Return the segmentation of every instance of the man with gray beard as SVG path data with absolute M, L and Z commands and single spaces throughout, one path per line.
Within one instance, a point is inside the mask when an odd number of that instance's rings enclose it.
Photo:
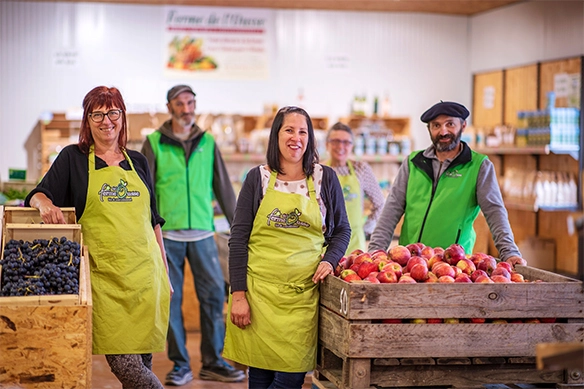
M 214 238 L 214 218 L 213 195 L 231 225 L 233 219 L 236 201 L 234 191 L 221 155 L 212 135 L 199 128 L 195 122 L 196 95 L 188 85 L 176 85 L 167 92 L 167 107 L 171 116 L 158 130 L 148 136 L 141 151 L 146 157 L 153 176 L 156 199 L 160 214 L 166 221 L 162 233 L 168 260 L 170 280 L 175 291 L 171 300 L 168 336 L 168 357 L 175 365 L 166 377 L 165 384 L 178 386 L 186 384 L 193 379 L 186 343 L 186 335 L 181 307 L 183 296 L 185 257 L 189 262 L 195 283 L 195 287 L 200 307 L 202 369 L 198 372 L 200 379 L 228 382 L 238 382 L 245 378 L 245 373 L 234 368 L 222 358 L 225 330 L 223 311 L 225 300 L 225 284 L 218 256 L 218 251 Z
M 481 209 L 485 216 L 501 259 L 512 264 L 526 264 L 515 243 L 492 162 L 484 155 L 472 151 L 468 145 L 460 139 L 467 124 L 466 120 L 469 115 L 467 108 L 456 102 L 440 101 L 422 114 L 421 121 L 426 123 L 432 143 L 427 149 L 411 153 L 401 166 L 371 238 L 368 250 L 372 252 L 378 249 L 387 250 L 392 240 L 395 228 L 403 215 L 404 221 L 399 240 L 401 245 L 420 242 L 428 246 L 445 248 L 455 243 L 464 247 L 466 253 L 472 253 L 476 238 L 473 223 Z

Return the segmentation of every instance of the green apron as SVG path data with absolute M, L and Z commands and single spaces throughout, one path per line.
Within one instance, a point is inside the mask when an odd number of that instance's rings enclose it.
M 318 285 L 313 283 L 312 278 L 321 259 L 324 241 L 322 218 L 311 176 L 307 180 L 310 199 L 303 194 L 286 193 L 275 190 L 276 173 L 272 172 L 267 190 L 256 215 L 248 244 L 247 289 L 246 295 L 251 311 L 251 324 L 242 330 L 227 319 L 227 326 L 224 357 L 248 366 L 282 372 L 305 372 L 315 369 L 318 328 L 318 314 L 319 294 Z M 232 301 L 230 297 L 228 308 L 230 318 Z
M 147 188 L 135 170 L 132 162 L 124 150 L 124 155 L 133 170 L 127 171 L 117 165 L 95 170 L 95 154 L 92 146 L 89 156 L 88 190 L 85 210 L 79 222 L 82 227 L 83 239 L 89 253 L 93 308 L 93 354 L 140 354 L 164 351 L 168 324 L 170 295 L 167 275 L 151 222 L 150 196 Z
M 360 183 L 351 162 L 347 159 L 347 164 L 349 169 L 350 175 L 337 175 L 342 188 L 345 201 L 346 210 L 352 233 L 351 234 L 350 242 L 347 248 L 346 255 L 357 249 L 366 250 L 366 242 L 364 228 L 365 220 L 363 214 L 363 197 Z

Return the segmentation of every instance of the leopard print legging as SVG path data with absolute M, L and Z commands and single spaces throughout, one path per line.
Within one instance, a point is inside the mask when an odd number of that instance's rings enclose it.
M 110 367 L 112 372 L 122 384 L 123 389 L 163 389 L 163 386 L 157 377 L 152 371 L 152 354 L 124 354 L 120 355 L 105 355 L 106 359 Z

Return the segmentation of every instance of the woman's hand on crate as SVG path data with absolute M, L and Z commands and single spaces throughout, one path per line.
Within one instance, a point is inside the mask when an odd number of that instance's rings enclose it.
M 41 217 L 44 223 L 49 224 L 66 224 L 65 218 L 60 208 L 55 206 L 51 200 L 42 192 L 38 192 L 34 194 L 30 200 L 30 205 L 34 208 L 38 209 Z

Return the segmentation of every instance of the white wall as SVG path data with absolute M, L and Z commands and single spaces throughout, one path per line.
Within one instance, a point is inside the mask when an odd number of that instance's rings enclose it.
M 582 1 L 537 1 L 510 6 L 471 18 L 426 14 L 274 10 L 273 53 L 269 79 L 261 81 L 201 81 L 165 79 L 162 72 L 164 7 L 157 6 L 92 3 L 0 1 L 0 179 L 6 179 L 9 167 L 26 168 L 25 142 L 42 111 L 64 111 L 72 107 L 80 107 L 83 97 L 94 85 L 112 85 L 121 88 L 128 108 L 163 107 L 166 90 L 176 82 L 189 82 L 198 94 L 198 112 L 260 114 L 264 103 L 295 104 L 299 88 L 304 90 L 304 104 L 310 114 L 328 116 L 333 120 L 348 114 L 350 102 L 354 94 L 366 92 L 370 98 L 389 92 L 393 102 L 393 116 L 410 116 L 416 149 L 428 144 L 427 132 L 419 119 L 421 113 L 437 100 L 455 100 L 471 107 L 472 72 L 584 54 L 584 11 Z M 78 48 L 80 67 L 70 70 L 55 69 L 51 62 L 54 51 L 68 46 Z M 345 53 L 351 58 L 350 70 L 342 74 L 329 72 L 321 64 L 326 53 Z
M 128 107 L 147 106 L 164 107 L 166 90 L 176 82 L 190 82 L 197 93 L 198 112 L 261 114 L 264 103 L 295 104 L 299 88 L 304 90 L 304 106 L 313 115 L 327 115 L 333 120 L 347 115 L 354 94 L 366 92 L 371 100 L 374 94 L 381 96 L 387 91 L 392 99 L 394 116 L 411 116 L 413 131 L 420 147 L 425 146 L 427 138 L 419 116 L 429 106 L 440 99 L 457 100 L 469 105 L 471 88 L 468 66 L 467 39 L 468 17 L 421 14 L 274 10 L 274 47 L 269 79 L 260 81 L 210 81 L 170 80 L 163 77 L 163 57 L 164 7 L 156 6 L 85 3 L 66 3 L 1 1 L 0 7 L 0 177 L 6 178 L 9 167 L 26 168 L 25 142 L 42 111 L 64 111 L 71 107 L 79 107 L 84 96 L 92 87 L 102 84 L 120 87 Z M 66 71 L 54 68 L 51 61 L 54 51 L 70 45 L 78 48 L 80 67 Z M 350 70 L 345 73 L 333 73 L 323 67 L 324 54 L 345 53 L 351 58 Z M 146 89 L 136 86 L 148 84 Z
M 578 0 L 565 1 L 557 0 L 555 1 L 532 1 L 506 7 L 482 14 L 471 18 L 469 39 L 470 69 L 471 73 L 493 70 L 535 63 L 541 61 L 560 59 L 584 55 L 584 1 Z

